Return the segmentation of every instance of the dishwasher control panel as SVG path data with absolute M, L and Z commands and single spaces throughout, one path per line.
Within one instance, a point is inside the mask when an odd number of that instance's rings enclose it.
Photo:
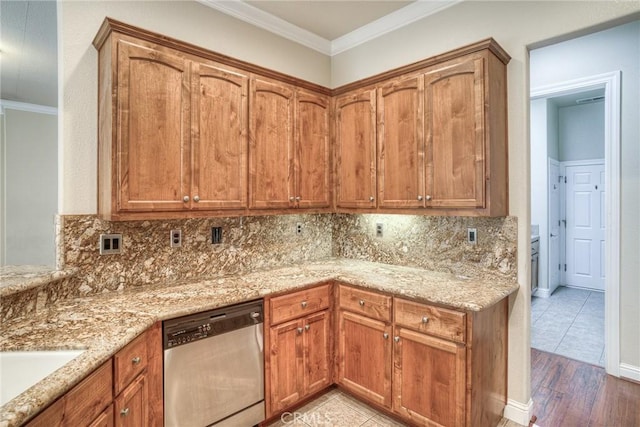
M 199 313 L 165 321 L 163 326 L 164 338 L 164 348 L 166 349 L 186 344 L 246 327 L 258 324 L 263 323 L 264 319 L 262 301 L 259 301 L 226 307 L 207 312 Z

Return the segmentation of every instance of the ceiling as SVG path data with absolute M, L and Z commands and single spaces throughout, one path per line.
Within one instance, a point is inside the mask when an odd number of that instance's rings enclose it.
M 335 55 L 388 32 L 409 24 L 426 16 L 433 14 L 463 0 L 243 0 L 196 0 L 203 4 L 229 15 L 331 56 Z M 57 31 L 56 0 L 1 0 L 0 5 L 0 49 L 1 99 L 53 107 L 57 106 Z
M 600 99 L 600 97 L 604 97 L 605 93 L 604 88 L 596 89 L 590 90 L 549 98 L 556 106 L 560 108 L 565 107 L 569 107 L 583 104 L 588 103 L 599 102 L 603 102 L 604 98 Z

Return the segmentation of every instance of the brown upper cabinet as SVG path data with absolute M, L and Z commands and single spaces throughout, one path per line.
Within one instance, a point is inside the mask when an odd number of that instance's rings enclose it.
M 346 208 L 374 208 L 376 204 L 376 103 L 375 90 L 368 89 L 364 90 L 356 90 L 339 97 L 335 101 L 335 145 L 337 166 L 336 170 L 337 185 L 336 206 Z
M 298 208 L 313 212 L 368 212 L 474 216 L 504 216 L 508 214 L 508 191 L 506 65 L 510 58 L 492 38 L 459 49 L 331 90 L 107 18 L 93 43 L 99 51 L 98 212 L 102 218 L 116 220 L 286 213 Z

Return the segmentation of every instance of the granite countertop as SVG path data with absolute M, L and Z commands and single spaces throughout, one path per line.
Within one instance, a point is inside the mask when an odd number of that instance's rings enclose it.
M 0 328 L 0 351 L 32 350 L 87 349 L 82 354 L 0 408 L 0 427 L 18 426 L 46 407 L 155 322 L 254 299 L 330 280 L 338 280 L 342 282 L 445 305 L 467 311 L 479 311 L 489 307 L 519 289 L 517 282 L 490 275 L 472 278 L 414 268 L 343 259 L 329 259 L 305 264 L 236 276 L 228 276 L 199 281 L 177 282 L 166 285 L 145 285 L 127 290 L 61 301 L 28 317 L 4 322 Z
M 62 270 L 57 270 L 50 266 L 34 265 L 21 265 L 17 266 L 6 266 L 0 267 L 0 297 L 19 292 L 72 276 L 76 273 L 76 269 Z

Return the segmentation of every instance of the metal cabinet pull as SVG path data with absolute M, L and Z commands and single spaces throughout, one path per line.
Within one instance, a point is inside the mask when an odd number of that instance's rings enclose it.
M 423 316 L 422 319 L 421 318 L 423 324 L 424 324 L 428 323 L 429 319 L 427 316 Z
M 300 196 L 296 196 L 295 199 L 296 201 L 300 201 L 301 199 L 301 197 Z
M 301 303 L 301 307 L 304 308 L 308 307 L 307 306 L 307 301 L 302 301 Z
M 369 199 L 370 202 L 374 202 L 375 199 L 374 196 L 370 196 Z
M 426 195 L 426 197 L 425 197 L 427 201 L 429 201 L 433 198 L 432 197 L 431 195 Z
M 120 411 L 120 415 L 123 416 L 128 416 L 130 411 L 129 407 L 125 408 Z
M 423 196 L 422 195 L 418 195 L 417 198 L 418 201 L 422 201 L 423 200 Z
M 359 299 L 359 304 L 360 306 L 364 306 L 365 305 L 365 301 L 361 299 L 360 301 Z
M 384 334 L 383 332 L 383 337 L 384 339 L 388 339 L 389 335 L 389 334 L 385 332 Z
M 194 196 L 193 200 L 195 201 L 193 202 L 197 202 L 196 203 L 200 201 L 200 200 L 199 196 L 195 195 L 197 196 Z
M 141 362 L 141 358 L 139 357 L 133 357 L 131 361 L 133 365 L 137 365 Z
M 189 196 L 184 196 L 183 198 L 183 202 L 185 202 L 185 203 L 189 201 L 190 200 Z
M 303 328 L 299 327 L 297 329 L 298 334 L 302 334 L 303 330 Z
M 305 330 L 308 331 L 309 331 L 310 327 L 311 326 L 307 324 L 306 326 L 305 324 Z
M 394 337 L 394 340 L 397 344 L 400 340 L 400 337 L 399 336 L 395 336 L 397 337 Z
M 290 202 L 292 202 L 296 199 L 292 196 L 290 196 L 289 199 Z

